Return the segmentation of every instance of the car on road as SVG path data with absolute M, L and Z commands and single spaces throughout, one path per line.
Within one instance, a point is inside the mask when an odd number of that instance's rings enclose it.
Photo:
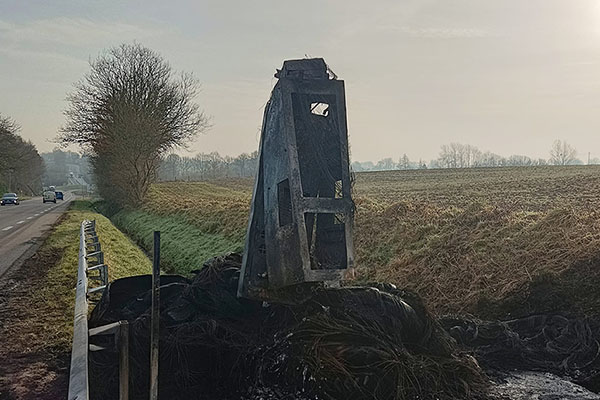
M 45 191 L 43 194 L 43 203 L 49 202 L 53 202 L 56 203 L 56 195 L 54 191 Z
M 0 205 L 3 206 L 7 204 L 10 204 L 19 205 L 19 201 L 18 196 L 14 193 L 4 193 L 0 201 Z
M 64 200 L 64 197 L 63 192 L 59 191 L 55 191 L 56 199 L 59 200 Z

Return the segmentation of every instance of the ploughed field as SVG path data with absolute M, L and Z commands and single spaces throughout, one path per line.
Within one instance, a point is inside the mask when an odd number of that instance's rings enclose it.
M 361 281 L 384 281 L 417 291 L 436 314 L 470 313 L 487 318 L 507 318 L 538 312 L 561 311 L 598 316 L 600 297 L 596 290 L 600 282 L 600 166 L 579 166 L 549 167 L 486 168 L 482 169 L 394 171 L 356 173 L 354 199 L 356 204 L 355 237 L 357 279 Z M 201 266 L 204 259 L 224 252 L 242 250 L 253 183 L 252 179 L 225 179 L 211 182 L 166 182 L 153 185 L 147 203 L 142 210 L 121 212 L 112 219 L 143 245 L 153 225 L 172 233 L 173 243 L 162 245 L 167 269 L 184 274 Z

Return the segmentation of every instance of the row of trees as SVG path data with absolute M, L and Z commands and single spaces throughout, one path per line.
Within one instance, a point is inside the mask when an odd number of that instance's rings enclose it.
M 376 163 L 370 162 L 352 162 L 353 171 L 373 171 L 403 169 L 449 168 L 493 167 L 514 166 L 559 165 L 582 165 L 583 161 L 576 157 L 577 153 L 576 149 L 564 141 L 556 140 L 550 150 L 548 159 L 540 158 L 533 158 L 523 155 L 513 155 L 506 157 L 487 151 L 483 152 L 476 147 L 468 144 L 454 143 L 441 146 L 438 158 L 427 162 L 420 160 L 416 162 L 411 161 L 405 154 L 396 161 L 391 158 L 382 159 Z M 600 159 L 588 159 L 588 164 L 600 164 Z
M 90 71 L 75 86 L 75 91 L 68 96 L 69 107 L 65 112 L 67 123 L 61 130 L 59 138 L 63 144 L 78 144 L 89 155 L 98 191 L 102 197 L 117 207 L 138 206 L 142 203 L 151 183 L 156 180 L 161 159 L 173 148 L 184 145 L 197 134 L 209 127 L 209 121 L 194 101 L 198 90 L 198 81 L 188 73 L 176 74 L 168 63 L 157 53 L 138 44 L 124 44 L 108 50 L 90 63 Z
M 576 157 L 576 152 L 574 148 L 564 141 L 556 141 L 551 148 L 549 159 L 533 158 L 522 155 L 512 155 L 507 158 L 488 151 L 482 152 L 475 146 L 456 143 L 441 146 L 440 155 L 437 159 L 426 162 L 422 160 L 412 162 L 405 153 L 396 161 L 391 158 L 385 158 L 375 163 L 370 161 L 364 162 L 354 161 L 351 165 L 354 172 L 366 171 L 403 170 L 412 169 L 490 167 L 516 166 L 561 165 L 570 165 L 583 164 Z M 175 154 L 171 154 L 162 160 L 159 170 L 159 179 L 164 181 L 183 180 L 189 181 L 227 177 L 245 177 L 254 176 L 258 161 L 258 152 L 244 153 L 236 157 L 222 156 L 218 152 L 208 153 L 201 153 L 192 157 L 179 156 Z M 589 163 L 600 163 L 600 160 L 594 159 Z
M 41 153 L 43 159 L 45 164 L 44 184 L 48 186 L 52 185 L 56 186 L 68 184 L 70 176 L 82 178 L 88 182 L 92 182 L 90 174 L 89 162 L 88 158 L 72 151 L 63 151 L 57 148 L 51 152 Z
M 9 118 L 0 115 L 0 190 L 3 192 L 14 192 L 32 195 L 37 194 L 41 191 L 42 185 L 41 179 L 44 172 L 44 164 L 34 145 L 29 141 L 23 140 L 18 133 L 20 129 L 19 125 Z
M 176 180 L 185 180 L 192 181 L 197 180 L 212 179 L 224 177 L 250 177 L 255 175 L 258 163 L 258 151 L 251 153 L 243 153 L 236 157 L 222 156 L 217 152 L 208 153 L 200 153 L 192 157 L 180 156 L 172 153 L 162 160 L 161 164 L 158 171 L 159 180 L 169 181 Z
M 582 164 L 584 163 L 576 158 L 577 153 L 575 148 L 564 141 L 556 140 L 553 144 L 550 150 L 550 159 L 539 158 L 535 159 L 522 155 L 512 155 L 508 157 L 504 157 L 488 151 L 483 152 L 474 146 L 457 143 L 442 146 L 440 152 L 438 159 L 434 161 L 434 166 L 444 168 L 494 167 L 503 166 L 522 166 L 545 165 L 569 165 Z

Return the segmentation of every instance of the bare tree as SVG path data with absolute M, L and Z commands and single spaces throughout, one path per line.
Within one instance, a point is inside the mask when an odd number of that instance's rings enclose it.
M 9 169 L 14 160 L 15 153 L 17 150 L 17 134 L 20 128 L 11 118 L 0 116 L 0 142 L 2 145 L 0 148 L 0 172 L 4 172 Z
M 404 153 L 402 157 L 400 157 L 398 164 L 398 169 L 401 169 L 406 170 L 410 168 L 410 161 L 407 155 Z
M 233 162 L 236 167 L 239 168 L 239 176 L 242 177 L 246 176 L 246 172 L 247 164 L 251 157 L 248 153 L 243 153 L 236 157 Z
M 106 199 L 120 206 L 137 206 L 141 204 L 151 183 L 155 180 L 161 156 L 174 147 L 184 145 L 192 138 L 209 127 L 208 119 L 194 102 L 198 89 L 198 81 L 189 74 L 182 74 L 177 77 L 168 63 L 157 53 L 138 44 L 125 44 L 110 49 L 90 63 L 91 70 L 75 86 L 75 90 L 67 98 L 70 107 L 64 112 L 68 122 L 61 130 L 59 138 L 63 144 L 78 143 L 89 153 L 100 193 Z
M 387 170 L 391 170 L 396 169 L 396 164 L 393 160 L 393 159 L 388 157 L 383 159 L 379 161 L 375 167 L 376 170 L 384 171 Z
M 521 155 L 510 155 L 506 160 L 505 166 L 530 166 L 534 164 L 533 160 L 530 157 Z
M 566 141 L 556 140 L 555 141 L 550 151 L 550 164 L 557 165 L 568 165 L 573 164 L 576 160 L 576 149 L 570 145 Z
M 176 181 L 179 177 L 182 162 L 182 158 L 176 154 L 171 153 L 160 163 L 159 172 L 159 176 L 161 180 L 168 181 Z
M 41 189 L 41 178 L 44 172 L 44 165 L 41 157 L 33 144 L 29 141 L 23 140 L 19 135 L 20 126 L 11 119 L 0 115 L 0 191 L 6 190 L 31 194 L 39 193 Z
M 451 144 L 441 146 L 440 153 L 437 163 L 441 166 L 447 168 L 467 168 L 477 166 L 482 157 L 482 153 L 477 147 L 470 145 L 466 145 L 458 143 L 449 143 Z

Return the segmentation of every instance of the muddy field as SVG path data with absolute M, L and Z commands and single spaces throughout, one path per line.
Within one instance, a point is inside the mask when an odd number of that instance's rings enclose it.
M 474 203 L 488 203 L 514 211 L 519 210 L 530 212 L 545 211 L 562 206 L 568 206 L 583 210 L 593 208 L 600 198 L 600 166 L 550 166 L 452 169 L 392 171 L 356 173 L 355 193 L 359 197 L 364 197 L 390 204 L 401 200 L 418 201 L 443 207 L 452 206 L 462 208 Z

